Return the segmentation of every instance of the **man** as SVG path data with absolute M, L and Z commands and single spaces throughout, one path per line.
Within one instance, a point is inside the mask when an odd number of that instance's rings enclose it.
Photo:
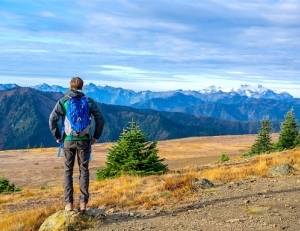
M 78 136 L 69 135 L 66 131 L 61 134 L 59 130 L 58 121 L 62 118 L 65 122 L 68 108 L 71 99 L 85 97 L 85 95 L 82 91 L 84 83 L 82 79 L 78 77 L 73 77 L 70 82 L 70 89 L 66 93 L 56 104 L 50 115 L 49 124 L 50 129 L 57 143 L 63 142 L 64 158 L 64 176 L 63 181 L 65 202 L 66 202 L 65 210 L 70 211 L 74 210 L 74 201 L 73 194 L 74 190 L 73 185 L 73 171 L 76 154 L 80 173 L 79 179 L 80 193 L 80 211 L 82 212 L 86 211 L 86 207 L 89 200 L 89 158 L 91 151 L 91 145 L 96 143 L 102 133 L 104 125 L 104 120 L 96 102 L 92 99 L 87 97 L 87 101 L 90 115 L 94 116 L 95 124 L 95 128 L 93 134 L 86 134 Z

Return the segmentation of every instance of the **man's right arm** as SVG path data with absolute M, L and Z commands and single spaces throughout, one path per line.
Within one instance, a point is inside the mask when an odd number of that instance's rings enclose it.
M 56 141 L 61 139 L 61 135 L 59 129 L 58 122 L 60 118 L 64 115 L 63 107 L 60 101 L 58 101 L 52 111 L 49 118 L 49 127 L 52 134 L 56 140 Z

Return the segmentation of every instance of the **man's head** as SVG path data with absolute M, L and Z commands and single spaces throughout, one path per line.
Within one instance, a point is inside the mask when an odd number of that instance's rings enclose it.
M 73 90 L 82 90 L 84 84 L 83 80 L 79 77 L 73 77 L 70 82 L 70 89 Z

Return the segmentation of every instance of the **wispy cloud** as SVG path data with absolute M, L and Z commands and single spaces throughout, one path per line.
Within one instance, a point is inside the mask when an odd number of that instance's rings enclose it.
M 112 80 L 118 81 L 135 82 L 141 82 L 145 83 L 149 82 L 166 81 L 166 82 L 171 81 L 185 81 L 185 80 L 170 73 L 166 72 L 149 70 L 138 69 L 138 68 L 126 66 L 104 65 L 100 65 L 99 68 L 101 70 L 92 71 L 88 71 L 88 73 L 94 74 L 98 74 L 104 76 L 109 76 L 118 77 Z M 112 81 L 111 77 L 109 81 Z
M 299 57 L 300 47 L 300 1 L 258 0 L 249 1 L 227 0 L 211 0 L 205 1 L 189 0 L 185 1 L 175 0 L 171 2 L 166 0 L 149 1 L 125 0 L 107 1 L 103 0 L 73 1 L 44 0 L 36 1 L 27 0 L 21 1 L 2 0 L 0 10 L 0 43 L 1 49 L 0 70 L 1 82 L 12 80 L 11 76 L 23 78 L 31 77 L 37 84 L 58 78 L 67 80 L 74 75 L 81 76 L 85 79 L 99 83 L 128 84 L 128 87 L 144 89 L 146 87 L 161 88 L 162 86 L 176 88 L 201 89 L 210 85 L 237 85 L 247 83 L 263 83 L 268 87 L 292 89 L 300 83 L 300 61 Z

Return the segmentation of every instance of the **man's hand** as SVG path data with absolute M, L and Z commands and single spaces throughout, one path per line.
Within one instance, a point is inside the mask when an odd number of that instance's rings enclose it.
M 96 143 L 97 143 L 98 140 L 94 138 L 92 140 L 92 145 Z
M 56 142 L 59 143 L 61 142 L 61 139 L 57 139 Z

